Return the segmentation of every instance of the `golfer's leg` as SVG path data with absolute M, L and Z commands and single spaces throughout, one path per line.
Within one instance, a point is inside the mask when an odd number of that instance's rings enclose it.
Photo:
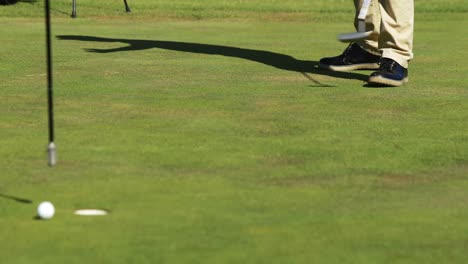
M 381 23 L 380 9 L 378 0 L 372 0 L 370 4 L 368 12 L 366 18 L 366 31 L 372 31 L 373 33 L 366 39 L 358 41 L 357 44 L 362 47 L 366 51 L 376 55 L 380 55 L 378 48 L 378 41 L 380 33 Z M 356 8 L 355 21 L 355 27 L 358 31 L 358 16 L 361 8 L 363 4 L 364 0 L 354 0 L 355 10 Z
M 392 59 L 399 63 L 402 67 L 408 68 L 408 63 L 413 57 L 413 41 L 414 19 L 414 0 L 379 0 L 381 8 L 380 12 L 382 17 L 382 22 L 379 43 L 379 48 L 382 52 L 382 57 Z
M 322 58 L 319 62 L 319 67 L 325 69 L 335 71 L 347 71 L 367 69 L 378 69 L 380 60 L 380 52 L 378 49 L 378 41 L 380 29 L 380 12 L 378 0 L 371 0 L 368 12 L 366 18 L 366 31 L 374 31 L 367 39 L 358 41 L 348 46 L 341 55 Z M 361 7 L 363 4 L 364 0 L 353 0 L 356 8 L 355 23 L 356 29 L 358 29 L 358 18 Z

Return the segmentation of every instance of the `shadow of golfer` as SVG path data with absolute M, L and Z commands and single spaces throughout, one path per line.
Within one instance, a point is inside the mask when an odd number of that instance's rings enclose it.
M 70 35 L 60 35 L 56 37 L 60 40 L 71 40 L 93 42 L 102 42 L 111 43 L 116 42 L 128 44 L 127 46 L 109 49 L 85 49 L 89 52 L 102 53 L 122 52 L 129 51 L 144 50 L 154 48 L 184 52 L 213 55 L 218 55 L 239 58 L 256 62 L 271 66 L 283 70 L 299 72 L 317 85 L 314 86 L 330 86 L 324 85 L 312 78 L 308 73 L 323 75 L 346 79 L 355 79 L 363 81 L 367 81 L 367 75 L 357 73 L 345 72 L 333 72 L 320 69 L 317 61 L 310 61 L 300 60 L 288 55 L 267 51 L 217 45 L 194 43 L 170 41 L 148 40 L 110 38 L 90 36 Z

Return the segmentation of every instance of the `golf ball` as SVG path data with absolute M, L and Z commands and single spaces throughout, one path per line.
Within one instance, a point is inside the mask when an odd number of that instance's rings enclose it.
M 54 206 L 51 202 L 45 201 L 40 203 L 37 209 L 38 216 L 42 219 L 50 219 L 54 216 L 55 210 Z

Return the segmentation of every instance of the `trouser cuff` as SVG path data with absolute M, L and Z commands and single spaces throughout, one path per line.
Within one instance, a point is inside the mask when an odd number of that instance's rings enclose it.
M 382 49 L 382 57 L 391 59 L 395 61 L 403 67 L 406 68 L 408 68 L 409 62 L 407 58 L 407 56 L 404 56 L 396 52 L 391 49 Z

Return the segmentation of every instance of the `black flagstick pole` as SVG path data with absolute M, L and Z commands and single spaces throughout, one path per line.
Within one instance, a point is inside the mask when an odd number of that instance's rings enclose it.
M 56 146 L 54 142 L 55 137 L 54 132 L 54 122 L 53 99 L 53 93 L 52 70 L 52 57 L 51 36 L 50 9 L 49 0 L 45 0 L 46 29 L 46 35 L 47 57 L 47 67 L 48 99 L 48 129 L 49 134 L 48 155 L 48 162 L 49 166 L 55 166 L 56 162 Z

